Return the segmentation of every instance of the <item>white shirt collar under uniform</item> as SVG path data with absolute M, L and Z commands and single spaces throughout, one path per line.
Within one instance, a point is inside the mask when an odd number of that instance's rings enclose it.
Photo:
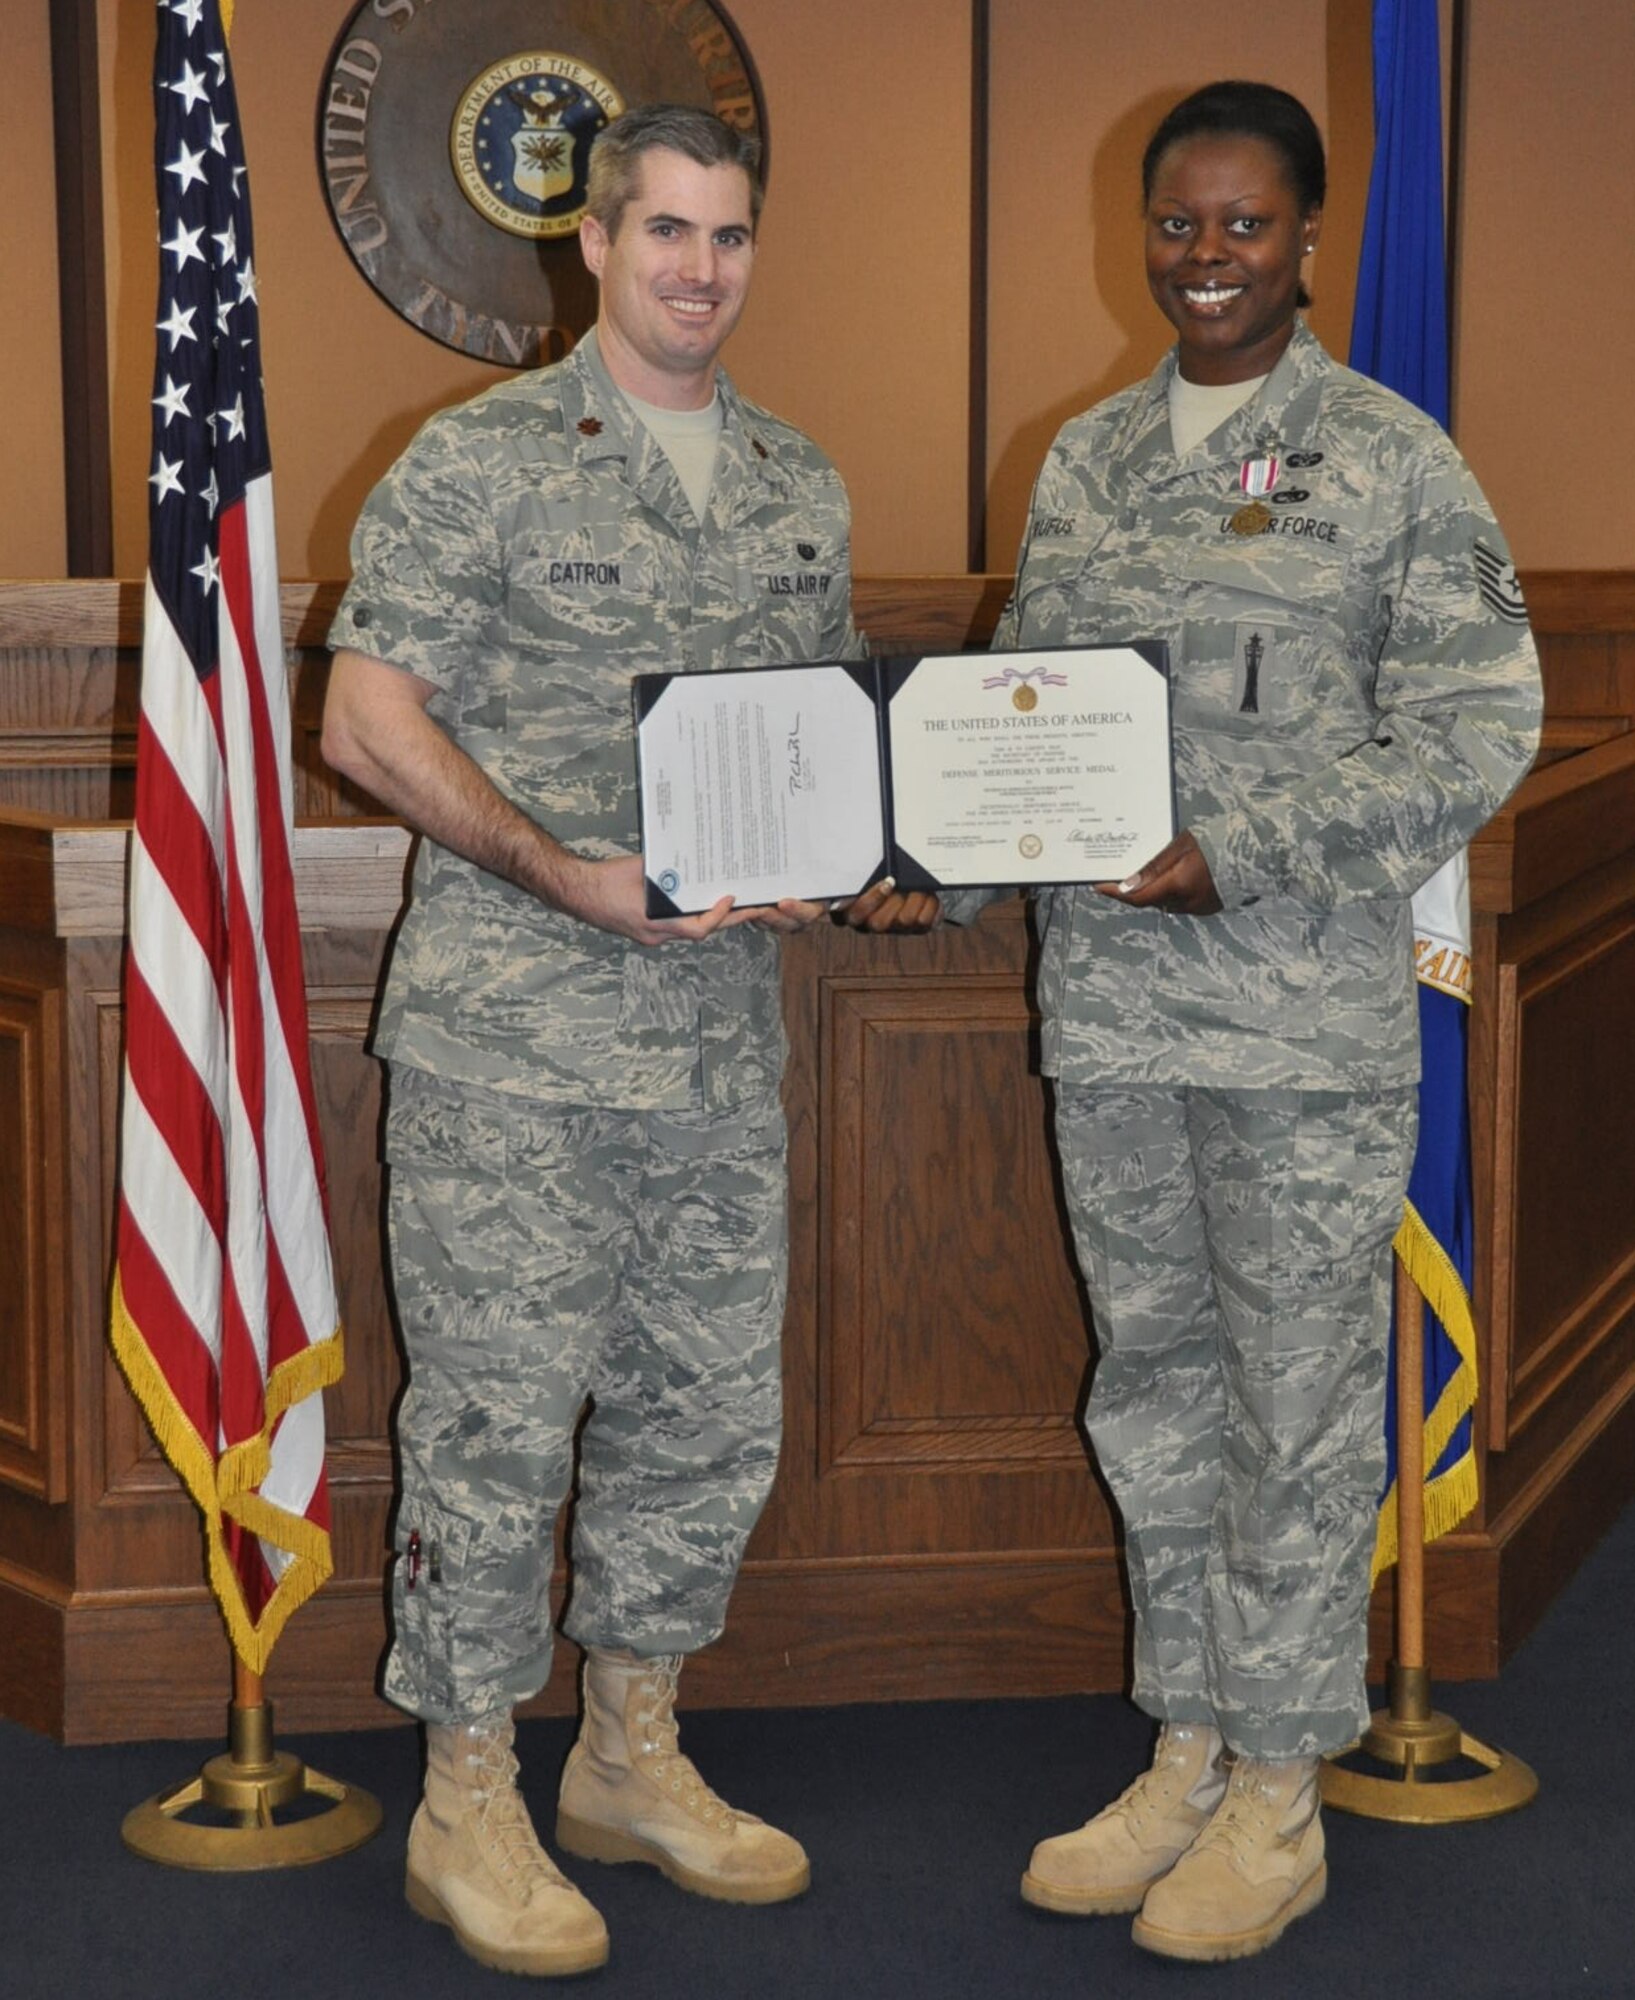
M 1244 381 L 1221 385 L 1198 384 L 1185 380 L 1177 367 L 1171 378 L 1168 390 L 1169 415 L 1173 450 L 1177 457 L 1182 457 L 1209 436 L 1255 396 L 1268 378 L 1266 374 Z

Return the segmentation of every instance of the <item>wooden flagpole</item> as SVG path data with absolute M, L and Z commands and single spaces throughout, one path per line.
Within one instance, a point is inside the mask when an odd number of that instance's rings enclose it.
M 1395 1262 L 1398 1551 L 1395 1588 L 1395 1654 L 1388 1671 L 1389 1708 L 1375 1712 L 1359 1744 L 1322 1767 L 1322 1801 L 1343 1811 L 1410 1824 L 1440 1824 L 1491 1817 L 1524 1806 L 1537 1794 L 1538 1780 L 1528 1765 L 1465 1734 L 1450 1716 L 1433 1710 L 1426 1654 L 1424 1610 L 1424 1299 L 1399 1257 Z M 1392 1777 L 1350 1767 L 1343 1759 L 1358 1755 L 1395 1770 Z M 1434 1773 L 1461 1760 L 1482 1767 L 1474 1777 Z

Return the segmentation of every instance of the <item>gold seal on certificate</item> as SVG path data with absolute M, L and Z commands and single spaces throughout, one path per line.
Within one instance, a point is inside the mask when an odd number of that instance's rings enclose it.
M 1163 644 L 1145 642 L 987 656 L 969 653 L 638 677 L 635 688 L 640 800 L 649 915 L 692 913 L 729 895 L 740 905 L 852 895 L 886 872 L 904 889 L 1117 881 L 1158 853 L 1175 834 L 1168 660 Z

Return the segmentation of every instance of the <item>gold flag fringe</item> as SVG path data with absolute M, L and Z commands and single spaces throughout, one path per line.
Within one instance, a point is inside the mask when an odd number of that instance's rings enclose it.
M 1437 1316 L 1459 1355 L 1459 1364 L 1424 1420 L 1424 1462 L 1427 1468 L 1436 1466 L 1463 1417 L 1474 1407 L 1478 1388 L 1476 1334 L 1470 1300 L 1458 1270 L 1412 1203 L 1405 1202 L 1403 1219 L 1393 1246 L 1428 1307 Z M 1429 1543 L 1450 1530 L 1474 1508 L 1480 1495 L 1474 1444 L 1453 1466 L 1426 1482 L 1424 1497 L 1424 1540 Z M 1379 1511 L 1371 1582 L 1398 1559 L 1399 1549 L 1397 1490 L 1394 1480 Z
M 114 1354 L 165 1456 L 200 1509 L 204 1520 L 209 1578 L 235 1652 L 251 1672 L 261 1675 L 289 1618 L 333 1572 L 329 1533 L 256 1492 L 270 1466 L 272 1430 L 279 1416 L 296 1403 L 341 1379 L 344 1362 L 342 1328 L 275 1369 L 267 1380 L 263 1431 L 217 1457 L 188 1419 L 126 1305 L 117 1265 L 112 1290 L 110 1335 Z M 252 1621 L 226 1547 L 224 1519 L 230 1519 L 292 1555 L 259 1619 Z

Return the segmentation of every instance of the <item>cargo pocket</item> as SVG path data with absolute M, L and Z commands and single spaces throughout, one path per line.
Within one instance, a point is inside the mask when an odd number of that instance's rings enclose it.
M 474 1524 L 426 1501 L 404 1506 L 397 1521 L 391 1593 L 393 1641 L 384 1678 L 387 1698 L 430 1720 L 455 1720 L 463 1711 L 460 1670 L 461 1596 L 468 1578 Z

